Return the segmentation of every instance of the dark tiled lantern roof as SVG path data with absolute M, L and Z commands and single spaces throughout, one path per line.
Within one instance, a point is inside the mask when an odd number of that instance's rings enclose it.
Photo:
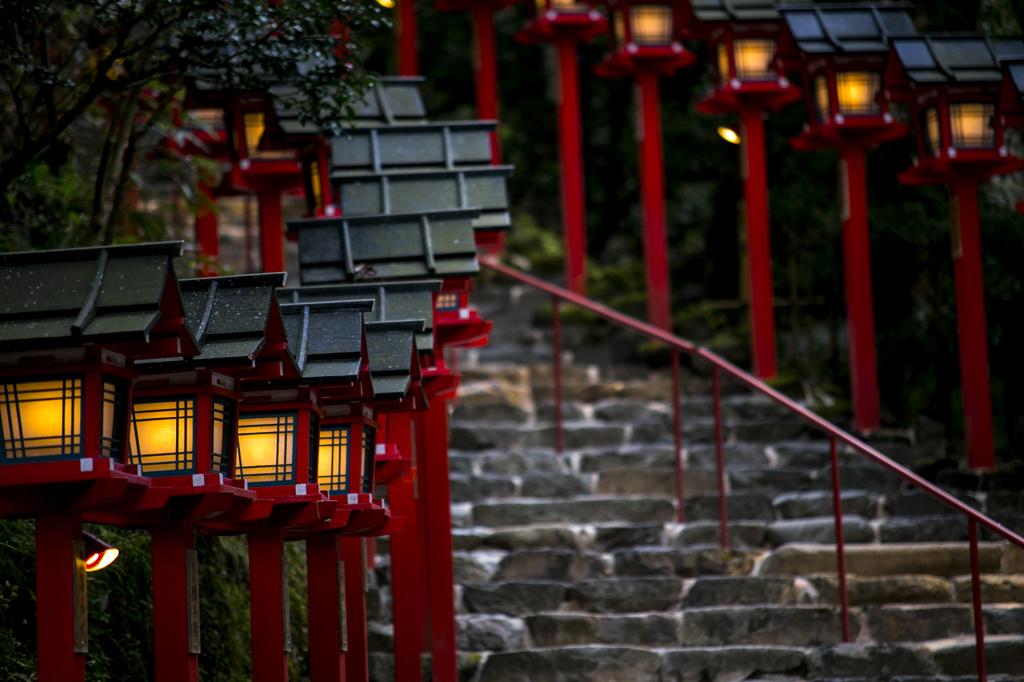
M 1002 82 L 1003 75 L 1000 60 L 1024 56 L 1024 40 L 1019 38 L 1009 39 L 996 39 L 983 35 L 961 34 L 923 35 L 891 38 L 891 45 L 908 79 L 915 84 L 961 84 L 980 85 Z
M 182 255 L 182 242 L 168 242 L 0 254 L 0 350 L 78 346 L 84 343 L 147 342 L 161 320 L 162 308 L 168 305 L 180 311 L 181 303 L 172 259 Z M 195 350 L 195 342 L 182 324 L 177 333 L 182 338 L 184 354 Z
M 779 16 L 775 3 L 770 0 L 690 0 L 691 11 L 696 19 L 703 22 L 778 20 Z
M 888 40 L 890 36 L 898 35 L 907 36 L 916 32 L 909 11 L 914 6 L 908 3 L 873 4 L 859 3 L 837 3 L 833 4 L 821 4 L 779 5 L 778 9 L 799 50 L 808 55 L 822 54 L 887 52 L 889 48 Z
M 302 375 L 300 382 L 305 384 L 334 383 L 350 383 L 358 380 L 362 359 L 363 337 L 363 314 L 372 310 L 373 302 L 368 300 L 286 304 L 280 306 L 289 349 L 294 356 Z
M 415 334 L 417 350 L 421 353 L 433 353 L 433 294 L 440 291 L 443 283 L 439 280 L 418 280 L 420 281 L 382 282 L 378 284 L 354 284 L 315 286 L 277 289 L 278 300 L 282 303 L 319 301 L 373 299 L 375 304 L 373 311 L 364 314 L 368 336 L 373 323 L 409 320 L 423 320 L 423 330 Z
M 474 209 L 377 216 L 311 219 L 288 222 L 289 230 L 298 233 L 300 276 L 303 284 L 318 284 L 432 277 L 472 277 L 480 270 L 476 257 L 473 222 L 480 212 Z

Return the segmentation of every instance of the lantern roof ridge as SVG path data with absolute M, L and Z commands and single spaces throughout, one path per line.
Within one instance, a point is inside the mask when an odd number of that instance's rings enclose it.
M 0 348 L 7 349 L 69 347 L 89 343 L 111 344 L 149 342 L 151 336 L 178 336 L 184 353 L 196 352 L 196 342 L 186 325 L 174 321 L 182 318 L 182 300 L 172 260 L 183 253 L 183 242 L 175 241 L 0 254 Z M 144 355 L 141 347 L 132 351 Z
M 183 292 L 190 291 L 209 290 L 212 283 L 216 282 L 219 289 L 248 287 L 253 286 L 265 286 L 282 287 L 287 285 L 287 272 L 278 272 L 276 273 L 258 273 L 212 277 L 191 278 L 180 280 L 180 285 Z
M 776 4 L 773 0 L 689 0 L 690 11 L 698 21 L 704 22 L 777 20 L 780 16 Z
M 777 7 L 784 21 L 789 36 L 799 51 L 809 55 L 844 53 L 886 53 L 889 48 L 889 39 L 896 35 L 916 35 L 916 30 L 908 10 L 914 8 L 910 2 L 887 3 L 782 4 Z
M 929 85 L 951 83 L 981 85 L 1001 83 L 1003 76 L 1001 60 L 1020 54 L 1024 57 L 1024 37 L 1005 37 L 995 38 L 976 32 L 957 33 L 923 33 L 891 37 L 890 42 L 893 53 L 906 78 L 913 83 Z
M 373 302 L 368 300 L 356 301 L 333 301 L 284 304 L 279 306 L 289 348 L 301 373 L 301 383 L 352 383 L 359 379 L 364 343 L 364 330 L 363 313 L 372 310 Z

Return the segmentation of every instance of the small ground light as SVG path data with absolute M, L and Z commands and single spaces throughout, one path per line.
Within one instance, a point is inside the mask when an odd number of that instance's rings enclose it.
M 386 8 L 390 9 L 395 7 L 395 0 L 376 0 L 380 5 Z
M 740 144 L 741 140 L 740 136 L 733 128 L 721 126 L 717 131 L 720 136 L 725 140 L 733 144 Z
M 119 557 L 119 550 L 111 545 L 92 534 L 87 532 L 83 532 L 83 537 L 85 542 L 86 556 L 86 564 L 85 571 L 90 572 L 99 571 L 113 563 Z

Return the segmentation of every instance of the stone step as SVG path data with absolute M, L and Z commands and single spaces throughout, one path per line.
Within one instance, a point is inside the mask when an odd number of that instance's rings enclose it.
M 700 646 L 750 645 L 815 646 L 842 642 L 842 628 L 839 608 L 831 606 L 740 606 L 695 608 L 682 611 L 682 638 L 689 645 Z M 856 638 L 858 629 L 857 619 L 851 617 L 851 637 Z
M 570 586 L 567 597 L 567 610 L 596 613 L 630 613 L 650 611 L 666 611 L 678 609 L 682 602 L 684 583 L 682 579 L 671 577 L 634 577 L 630 578 L 614 578 L 578 581 Z
M 904 543 L 883 545 L 852 545 L 846 548 L 845 556 L 847 573 L 863 576 L 878 576 L 912 574 L 924 574 L 948 577 L 965 574 L 970 566 L 968 543 Z M 793 543 L 774 550 L 756 569 L 756 575 L 806 575 L 820 573 L 834 573 L 836 569 L 835 547 L 831 545 Z M 979 543 L 979 564 L 982 573 L 1000 573 L 1005 543 Z
M 775 547 L 788 543 L 822 543 L 829 544 L 835 542 L 835 519 L 831 516 L 778 521 L 767 525 L 765 538 L 768 545 Z M 842 520 L 844 541 L 848 544 L 873 543 L 876 539 L 875 532 L 868 520 L 858 516 L 844 516 Z
M 471 515 L 473 524 L 480 526 L 499 527 L 535 524 L 620 522 L 648 524 L 669 522 L 675 518 L 675 507 L 672 500 L 664 497 L 642 496 L 621 497 L 605 496 L 589 496 L 556 501 L 542 500 L 511 500 L 503 502 L 486 502 L 473 505 Z
M 615 575 L 622 577 L 661 576 L 694 578 L 700 576 L 715 575 L 746 576 L 752 571 L 757 561 L 767 553 L 757 550 L 731 550 L 725 553 L 717 547 L 653 547 L 619 550 L 612 554 Z
M 601 578 L 611 574 L 611 567 L 602 554 L 561 549 L 531 549 L 511 552 L 500 561 L 492 579 L 496 581 L 552 581 L 569 582 L 593 578 Z
M 478 678 L 479 682 L 582 682 L 624 680 L 632 682 L 661 682 L 662 652 L 633 647 L 580 646 L 498 653 L 488 656 L 484 662 Z
M 807 676 L 808 680 L 881 678 L 890 679 L 899 676 L 946 676 L 973 675 L 977 679 L 975 639 L 970 635 L 917 644 L 888 645 L 884 644 L 843 644 L 811 650 L 807 656 Z M 991 675 L 1019 675 L 1024 654 L 1024 637 L 1009 635 L 992 635 L 985 638 L 986 671 Z
M 812 490 L 799 492 L 790 492 L 777 495 L 772 501 L 772 505 L 780 519 L 792 519 L 829 516 L 834 513 L 833 496 L 831 490 Z M 879 496 L 867 491 L 855 490 L 843 490 L 841 496 L 842 514 L 858 516 L 871 519 L 877 517 Z
M 560 608 L 568 595 L 568 585 L 564 583 L 531 581 L 527 582 L 507 581 L 484 585 L 468 585 L 461 587 L 462 602 L 466 610 L 471 613 L 488 613 L 519 617 L 540 612 L 554 611 Z
M 775 521 L 775 515 L 771 503 L 771 497 L 758 492 L 746 491 L 727 493 L 727 512 L 729 520 L 748 520 Z M 719 519 L 720 515 L 719 497 L 717 493 L 712 495 L 698 495 L 684 499 L 684 505 L 687 521 L 693 521 Z
M 654 613 L 635 615 L 604 615 L 585 613 L 543 613 L 530 616 L 525 619 L 532 643 L 537 647 L 562 647 L 591 644 L 655 647 L 680 646 L 680 634 L 681 617 L 678 613 Z

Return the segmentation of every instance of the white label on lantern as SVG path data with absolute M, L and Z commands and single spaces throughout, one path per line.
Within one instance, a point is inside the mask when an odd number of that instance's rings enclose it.
M 359 494 L 347 494 L 347 500 L 348 504 L 359 504 Z
M 296 484 L 295 489 L 297 495 L 307 495 L 307 484 Z
M 93 458 L 82 458 L 80 461 L 80 472 L 88 472 L 93 471 Z
M 386 444 L 378 444 L 376 445 L 376 449 L 375 451 L 376 455 L 382 455 L 386 454 Z
M 470 317 L 470 313 L 469 309 L 465 308 L 459 308 L 459 318 L 462 320 L 468 319 Z
M 194 474 L 192 477 L 192 483 L 194 487 L 199 487 L 205 485 L 205 478 L 203 474 Z

